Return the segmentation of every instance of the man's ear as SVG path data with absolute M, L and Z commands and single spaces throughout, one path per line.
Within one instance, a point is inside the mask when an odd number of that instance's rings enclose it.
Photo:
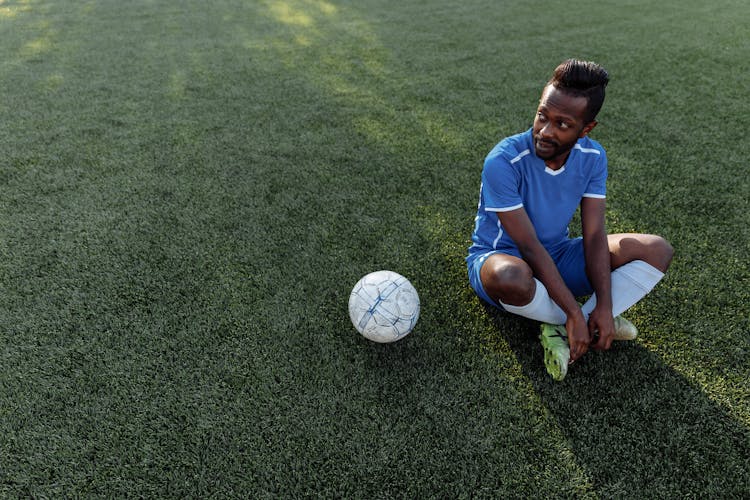
M 596 120 L 592 120 L 592 121 L 585 125 L 583 129 L 581 131 L 579 135 L 579 138 L 583 138 L 585 136 L 594 129 L 598 122 Z

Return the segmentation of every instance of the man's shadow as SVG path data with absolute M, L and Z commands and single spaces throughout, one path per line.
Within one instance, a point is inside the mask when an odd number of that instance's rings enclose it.
M 676 497 L 703 498 L 750 498 L 750 429 L 713 401 L 695 384 L 678 373 L 638 342 L 616 342 L 608 352 L 590 352 L 573 365 L 562 382 L 555 382 L 545 371 L 541 346 L 538 339 L 539 323 L 502 312 L 487 306 L 488 312 L 498 326 L 498 333 L 508 342 L 526 375 L 568 440 L 577 463 L 586 471 L 596 490 L 604 496 L 626 496 L 632 498 Z

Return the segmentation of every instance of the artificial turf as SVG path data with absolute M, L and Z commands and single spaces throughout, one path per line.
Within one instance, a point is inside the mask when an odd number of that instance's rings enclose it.
M 73 1 L 0 1 L 0 496 L 264 497 L 750 497 L 750 282 L 746 124 L 749 92 L 750 11 L 744 0 L 529 2 L 427 2 L 291 0 Z M 463 260 L 473 223 L 483 157 L 500 138 L 529 128 L 542 86 L 555 66 L 568 56 L 596 60 L 609 70 L 612 82 L 594 136 L 609 151 L 608 230 L 660 233 L 675 246 L 676 257 L 665 280 L 627 315 L 641 330 L 639 340 L 585 356 L 559 384 L 545 374 L 536 323 L 486 309 L 469 289 Z M 350 290 L 362 274 L 388 268 L 408 277 L 420 293 L 423 311 L 414 333 L 392 345 L 376 345 L 356 334 L 345 311 Z

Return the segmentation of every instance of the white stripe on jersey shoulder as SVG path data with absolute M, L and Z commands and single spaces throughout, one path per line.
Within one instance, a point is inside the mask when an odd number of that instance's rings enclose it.
M 485 207 L 485 211 L 492 212 L 507 212 L 515 210 L 523 207 L 523 203 L 522 203 L 509 207 L 495 208 L 497 207 Z
M 530 150 L 526 149 L 520 153 L 514 158 L 510 160 L 510 163 L 513 164 L 519 161 L 524 157 L 530 154 Z
M 585 193 L 581 196 L 584 198 L 588 198 L 605 199 L 607 195 L 589 193 Z
M 583 148 L 580 144 L 576 143 L 573 149 L 577 149 L 584 153 L 591 153 L 599 155 L 600 153 L 601 152 L 597 149 L 593 148 Z

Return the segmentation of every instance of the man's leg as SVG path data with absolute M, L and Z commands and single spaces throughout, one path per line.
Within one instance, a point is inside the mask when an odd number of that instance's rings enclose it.
M 565 313 L 550 297 L 544 284 L 533 276 L 533 272 L 526 262 L 515 256 L 503 254 L 494 254 L 489 256 L 482 265 L 480 272 L 482 293 L 509 312 L 543 323 L 540 338 L 544 352 L 544 362 L 547 372 L 556 380 L 562 380 L 566 375 L 570 357 L 570 353 L 564 324 L 567 318 Z
M 545 354 L 545 365 L 548 372 L 557 380 L 561 380 L 566 376 L 569 353 L 562 325 L 566 322 L 566 315 L 549 296 L 543 284 L 533 277 L 533 272 L 523 260 L 514 256 L 502 254 L 492 254 L 483 262 L 479 273 L 484 294 L 510 312 L 549 324 L 543 325 L 541 339 Z M 673 249 L 663 238 L 651 235 L 631 234 L 617 234 L 609 236 L 611 265 L 613 269 L 612 280 L 613 311 L 618 315 L 644 297 L 661 278 L 671 262 Z M 593 296 L 582 308 L 587 316 L 593 309 L 597 299 Z M 582 252 L 578 255 L 580 272 L 586 273 Z
M 613 316 L 618 316 L 631 307 L 649 293 L 662 278 L 672 260 L 673 250 L 670 244 L 658 235 L 634 234 L 615 234 L 608 237 L 612 269 L 612 288 Z M 581 308 L 586 316 L 593 310 L 596 304 L 596 295 L 592 296 Z
M 532 270 L 526 262 L 519 258 L 511 255 L 497 253 L 489 256 L 483 264 L 480 271 L 481 283 L 487 295 L 502 306 L 507 311 L 524 317 L 546 323 L 559 324 L 565 324 L 566 316 L 562 310 L 549 296 L 545 286 L 538 279 L 534 278 Z
M 660 236 L 644 234 L 626 233 L 608 235 L 611 264 L 613 270 L 612 279 L 613 315 L 617 316 L 639 301 L 659 282 L 671 262 L 673 250 L 670 244 Z M 516 256 L 497 253 L 489 256 L 483 263 L 480 271 L 481 283 L 487 295 L 509 312 L 546 323 L 557 324 L 564 324 L 566 320 L 565 314 L 549 296 L 543 284 L 533 276 L 533 272 L 525 261 Z M 597 299 L 593 296 L 582 308 L 586 316 L 592 311 Z M 585 264 L 581 262 L 577 265 L 584 272 Z

